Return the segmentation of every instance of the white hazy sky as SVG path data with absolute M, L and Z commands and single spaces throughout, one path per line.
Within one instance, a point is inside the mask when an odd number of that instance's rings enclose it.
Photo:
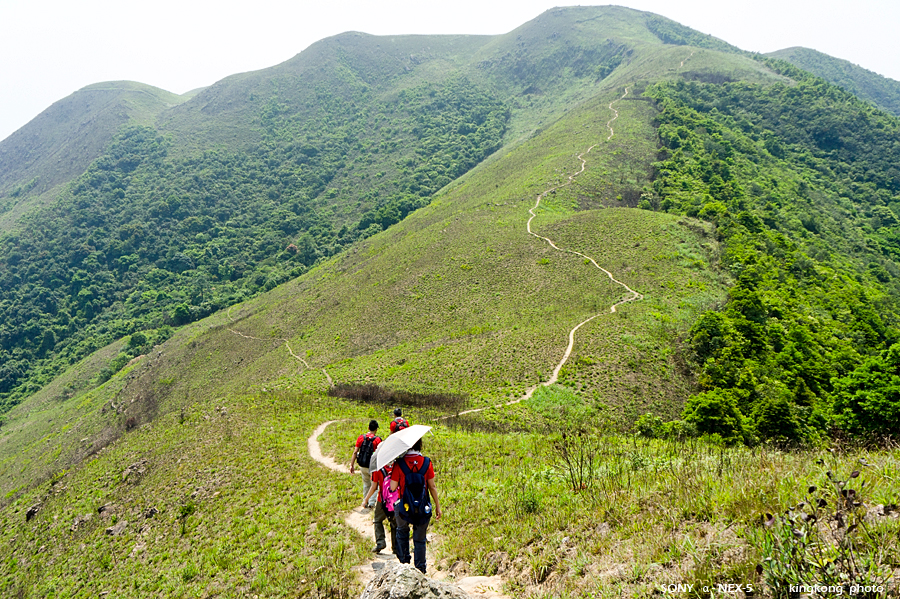
M 481 0 L 215 0 L 0 0 L 0 141 L 56 101 L 89 84 L 112 80 L 134 80 L 178 93 L 208 85 L 231 74 L 264 68 L 287 60 L 317 40 L 346 31 L 360 31 L 373 34 L 497 34 L 507 32 L 552 7 L 566 4 L 552 0 L 511 0 L 496 2 Z M 768 52 L 791 46 L 806 46 L 855 63 L 883 75 L 900 81 L 900 0 L 619 0 L 616 4 L 658 13 L 702 32 L 714 35 L 745 50 Z

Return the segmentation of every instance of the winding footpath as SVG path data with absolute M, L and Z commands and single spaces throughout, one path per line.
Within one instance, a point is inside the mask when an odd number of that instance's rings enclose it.
M 544 241 L 553 248 L 561 252 L 573 254 L 590 261 L 593 266 L 604 273 L 612 282 L 620 286 L 628 292 L 628 296 L 610 306 L 610 312 L 615 314 L 617 306 L 644 298 L 641 294 L 633 290 L 626 284 L 616 279 L 611 272 L 600 266 L 593 258 L 575 250 L 560 248 L 550 239 L 532 231 L 531 224 L 536 216 L 535 210 L 539 208 L 541 201 L 545 196 L 571 184 L 576 176 L 584 172 L 586 168 L 586 159 L 583 157 L 596 147 L 596 144 L 577 156 L 581 163 L 580 169 L 568 177 L 566 183 L 549 189 L 538 195 L 534 207 L 528 210 L 531 215 L 526 224 L 526 229 L 529 234 Z M 569 358 L 574 346 L 575 333 L 581 327 L 604 313 L 603 312 L 594 315 L 577 324 L 569 333 L 569 341 L 563 357 L 554 370 L 549 380 L 543 383 L 544 387 L 556 383 L 560 371 Z M 610 132 L 606 141 L 610 141 L 614 135 L 612 124 L 618 117 L 620 113 L 613 107 L 614 101 L 609 104 L 609 109 L 614 112 L 614 116 L 606 123 Z M 536 387 L 534 387 L 521 399 L 525 399 L 531 395 Z M 624 94 L 618 100 L 623 99 L 629 94 L 626 86 Z
M 535 205 L 527 212 L 531 215 L 526 224 L 527 233 L 545 242 L 557 251 L 573 254 L 589 261 L 597 269 L 606 275 L 610 281 L 620 286 L 627 292 L 627 296 L 611 305 L 609 309 L 609 313 L 615 313 L 617 307 L 627 303 L 643 299 L 643 295 L 634 290 L 626 284 L 616 279 L 612 273 L 601 266 L 591 257 L 578 251 L 559 247 L 554 241 L 533 231 L 531 225 L 537 215 L 535 211 L 539 208 L 541 201 L 548 195 L 571 184 L 577 176 L 584 172 L 586 168 L 586 157 L 599 143 L 578 154 L 581 165 L 578 171 L 568 176 L 566 182 L 548 189 L 537 196 Z M 525 394 L 520 398 L 490 407 L 498 407 L 514 405 L 530 398 L 539 386 L 549 386 L 556 383 L 561 370 L 570 357 L 574 347 L 576 332 L 583 326 L 605 313 L 605 311 L 593 315 L 579 323 L 568 332 L 568 344 L 560 361 L 553 370 L 550 378 L 546 381 L 527 388 Z M 609 103 L 608 107 L 614 114 L 606 124 L 609 132 L 606 142 L 610 141 L 615 135 L 612 125 L 619 115 L 614 103 L 627 97 L 629 92 L 626 86 L 623 96 Z M 455 416 L 480 412 L 490 408 L 484 407 L 459 412 Z M 443 420 L 454 416 L 446 416 L 438 420 Z

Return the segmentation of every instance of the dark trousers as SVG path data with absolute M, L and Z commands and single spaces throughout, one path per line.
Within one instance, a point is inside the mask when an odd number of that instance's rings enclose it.
M 383 523 L 386 519 L 389 523 L 391 534 L 391 549 L 394 554 L 398 552 L 396 540 L 396 528 L 394 512 L 389 512 L 384 509 L 384 504 L 378 500 L 373 513 L 373 521 L 375 533 L 376 547 L 386 548 L 386 541 L 385 528 Z
M 426 572 L 426 538 L 428 526 L 430 518 L 422 524 L 413 524 L 414 564 L 417 569 L 424 573 Z M 397 544 L 398 550 L 397 554 L 398 558 L 401 563 L 410 563 L 409 534 L 409 527 L 412 525 L 401 517 L 399 510 L 395 510 L 396 530 Z

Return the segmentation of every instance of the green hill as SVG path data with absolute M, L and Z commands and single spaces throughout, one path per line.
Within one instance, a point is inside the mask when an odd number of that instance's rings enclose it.
M 767 56 L 784 60 L 798 67 L 816 75 L 846 90 L 896 116 L 900 116 L 900 82 L 887 78 L 847 61 L 811 49 L 800 47 L 792 47 L 767 54 Z
M 55 103 L 19 130 L 0 142 L 0 232 L 11 228 L 22 213 L 32 208 L 35 201 L 45 204 L 55 198 L 53 194 L 42 197 L 47 192 L 83 173 L 90 163 L 104 151 L 124 123 L 152 124 L 158 114 L 182 102 L 184 98 L 154 87 L 134 82 L 118 81 L 90 85 Z
M 336 419 L 321 439 L 327 454 L 342 462 L 359 428 L 401 403 L 413 420 L 434 425 L 425 449 L 435 460 L 446 518 L 433 523 L 438 569 L 503 577 L 508 596 L 656 596 L 668 585 L 751 585 L 760 596 L 783 596 L 796 581 L 884 586 L 872 596 L 891 596 L 900 574 L 896 521 L 897 448 L 877 449 L 898 436 L 897 370 L 900 177 L 896 170 L 900 120 L 783 61 L 748 56 L 723 42 L 647 13 L 607 7 L 556 9 L 504 36 L 373 36 L 351 33 L 324 40 L 282 65 L 225 79 L 145 123 L 123 127 L 51 208 L 21 217 L 2 240 L 0 263 L 3 418 L 0 432 L 0 589 L 11 596 L 351 596 L 359 590 L 351 571 L 371 550 L 343 521 L 358 501 L 358 479 L 323 469 L 308 456 L 306 440 L 321 423 Z

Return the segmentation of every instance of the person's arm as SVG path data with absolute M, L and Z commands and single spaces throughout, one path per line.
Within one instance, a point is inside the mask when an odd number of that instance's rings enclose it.
M 437 519 L 441 519 L 442 512 L 439 503 L 438 496 L 435 483 L 434 478 L 427 479 L 427 487 L 434 505 L 434 514 Z
M 373 495 L 376 490 L 376 488 L 380 488 L 380 485 L 373 482 L 368 491 L 364 497 L 362 501 L 362 507 L 367 507 L 369 499 Z
M 403 473 L 399 466 L 395 462 L 394 468 L 392 472 L 390 486 L 390 491 L 392 492 L 397 490 L 399 486 L 399 476 Z
M 350 461 L 350 474 L 354 474 L 355 469 L 356 457 L 359 450 L 359 446 L 355 447 Z

